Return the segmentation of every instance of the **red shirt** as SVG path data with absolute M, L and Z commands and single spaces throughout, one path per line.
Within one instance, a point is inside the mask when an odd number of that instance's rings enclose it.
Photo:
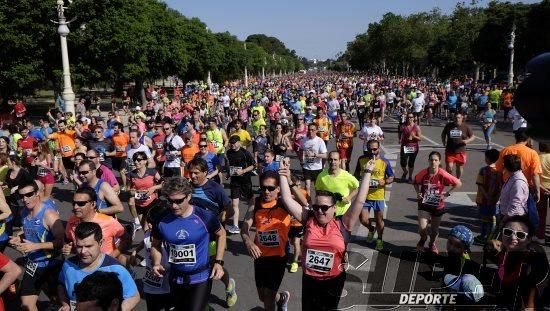
M 2 268 L 7 265 L 10 261 L 10 259 L 6 256 L 4 254 L 0 253 L 0 268 Z M 2 298 L 0 295 L 0 311 L 4 311 L 5 309 Z
M 166 161 L 165 160 L 164 151 L 164 145 L 165 135 L 164 133 L 160 133 L 155 135 L 152 139 L 153 143 L 153 149 L 156 152 L 155 161 L 157 161 L 156 157 L 160 155 L 161 157 L 159 161 L 162 162 Z
M 16 117 L 20 118 L 25 116 L 26 109 L 25 105 L 21 102 L 17 102 L 14 107 L 14 110 L 16 114 Z
M 458 183 L 458 179 L 440 167 L 436 174 L 430 177 L 428 168 L 422 170 L 415 176 L 414 183 L 420 186 L 422 196 L 426 202 L 418 202 L 420 207 L 437 210 L 443 210 L 445 205 L 442 195 L 443 191 L 446 186 L 455 185 Z M 428 199 L 433 198 L 433 201 Z

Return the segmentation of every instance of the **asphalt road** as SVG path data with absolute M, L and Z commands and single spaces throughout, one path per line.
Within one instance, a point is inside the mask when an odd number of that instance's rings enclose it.
M 425 276 L 430 274 L 430 267 L 417 263 L 417 256 L 414 250 L 418 240 L 417 227 L 417 211 L 415 195 L 412 185 L 398 181 L 402 171 L 398 164 L 399 150 L 396 120 L 387 119 L 382 125 L 386 138 L 382 144 L 382 149 L 394 169 L 397 181 L 387 187 L 387 205 L 385 221 L 384 243 L 385 249 L 381 252 L 374 251 L 374 246 L 365 242 L 367 230 L 360 225 L 354 232 L 354 240 L 349 246 L 349 257 L 348 276 L 340 307 L 346 309 L 363 310 L 367 307 L 395 305 L 399 297 L 391 293 L 404 292 L 426 292 L 439 283 Z M 447 213 L 443 216 L 437 245 L 440 250 L 445 250 L 445 239 L 451 227 L 458 224 L 468 225 L 476 235 L 481 231 L 474 202 L 476 189 L 475 180 L 478 169 L 484 165 L 484 156 L 485 144 L 480 126 L 477 121 L 467 121 L 477 137 L 468 147 L 468 159 L 462 179 L 463 186 L 447 200 Z M 237 287 L 238 301 L 232 310 L 249 310 L 263 307 L 256 294 L 253 272 L 253 263 L 239 235 L 230 235 L 228 239 L 228 247 L 225 258 L 225 266 L 236 281 Z M 438 119 L 432 126 L 422 126 L 423 137 L 416 163 L 415 172 L 427 166 L 428 153 L 434 150 L 443 151 L 440 135 L 445 122 Z M 286 273 L 281 286 L 281 290 L 288 290 L 291 294 L 288 310 L 301 310 L 301 269 L 296 273 Z M 67 220 L 71 214 L 72 186 L 56 185 L 54 192 L 54 197 L 58 204 L 62 219 Z M 225 291 L 221 282 L 214 281 L 210 302 L 211 307 L 215 310 L 225 310 Z M 495 146 L 499 149 L 514 142 L 509 124 L 499 124 L 499 129 L 494 136 Z M 355 162 L 361 152 L 362 142 L 356 138 L 351 167 L 352 173 L 355 167 Z M 136 266 L 136 282 L 140 285 L 144 269 Z M 120 221 L 129 221 L 131 218 L 127 208 L 119 217 Z M 19 258 L 20 254 L 12 249 L 7 249 L 6 253 L 13 259 Z M 134 240 L 134 247 L 142 240 L 143 233 L 138 231 Z M 472 249 L 475 257 L 479 255 L 481 250 L 478 245 Z M 293 169 L 298 169 L 298 161 L 293 158 L 292 163 Z M 240 205 L 240 214 L 244 217 L 246 206 Z M 127 207 L 127 195 L 122 193 L 121 198 Z M 146 310 L 143 299 L 137 310 Z M 258 178 L 253 177 L 254 189 L 257 190 Z M 333 151 L 335 142 L 330 142 L 328 149 Z M 41 301 L 48 300 L 42 295 Z

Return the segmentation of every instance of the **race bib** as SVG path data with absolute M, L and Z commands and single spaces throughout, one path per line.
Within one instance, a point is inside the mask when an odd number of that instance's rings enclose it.
M 214 147 L 214 148 L 218 148 L 218 142 L 214 140 L 211 141 L 211 142 Z
M 382 109 L 380 108 L 374 108 L 373 110 L 374 112 L 378 112 Z
M 136 191 L 134 196 L 136 200 L 142 200 L 140 201 L 148 200 L 150 197 L 147 193 L 146 191 Z
M 315 163 L 316 161 L 316 157 L 308 157 L 304 156 L 304 162 L 309 163 Z
M 236 176 L 237 174 L 237 170 L 239 170 L 243 168 L 239 166 L 230 166 L 229 168 L 230 176 Z
M 318 272 L 325 273 L 329 272 L 332 268 L 334 261 L 334 253 L 326 252 L 321 251 L 312 249 L 307 249 L 306 256 L 306 267 L 310 269 Z
M 269 231 L 258 231 L 258 240 L 261 245 L 267 247 L 278 247 L 280 243 L 279 238 L 278 230 L 271 230 Z
M 72 150 L 70 146 L 66 145 L 65 145 L 61 147 L 61 151 L 65 153 L 67 153 L 71 151 Z
M 431 193 L 429 194 L 425 194 L 422 201 L 423 204 L 433 206 L 439 206 L 440 202 L 440 196 L 436 194 Z
M 41 177 L 45 177 L 46 176 L 48 171 L 44 168 L 43 167 L 39 167 L 38 170 L 37 175 Z
M 486 118 L 485 121 L 487 123 L 492 123 L 493 121 L 493 119 L 491 118 Z
M 452 138 L 461 138 L 462 134 L 462 131 L 457 129 L 454 129 L 450 131 L 449 136 Z
M 170 244 L 169 260 L 168 258 L 169 263 L 180 264 L 196 264 L 196 255 L 195 244 L 180 245 Z
M 284 156 L 280 155 L 276 155 L 275 158 L 275 162 L 282 162 L 284 158 Z
M 25 149 L 25 152 L 27 156 L 30 156 L 32 154 L 33 150 L 31 149 Z
M 175 154 L 169 153 L 166 156 L 166 160 L 169 161 L 173 161 L 178 157 Z
M 158 143 L 154 146 L 156 146 L 156 149 L 163 149 L 163 147 L 164 147 L 162 142 L 160 143 Z
M 34 277 L 34 275 L 38 267 L 38 263 L 36 263 L 30 260 L 27 260 L 27 262 L 25 266 L 25 271 L 30 277 Z
M 99 153 L 99 160 L 100 162 L 104 162 L 105 160 L 105 154 L 103 153 Z
M 76 310 L 77 302 L 72 300 L 70 300 L 70 309 L 71 311 L 75 311 Z
M 125 149 L 121 146 L 115 146 L 116 153 L 117 152 L 123 152 L 124 150 Z
M 379 181 L 375 179 L 371 179 L 369 183 L 369 188 L 373 189 L 377 189 L 379 186 Z
M 150 269 L 152 268 L 147 267 L 146 270 L 145 274 L 143 278 L 143 282 L 153 287 L 159 288 L 163 286 L 162 285 L 163 277 L 156 276 L 152 270 Z
M 416 151 L 416 146 L 414 145 L 410 145 L 412 146 L 405 146 L 403 147 L 405 155 L 406 154 L 412 154 L 416 152 L 417 150 Z

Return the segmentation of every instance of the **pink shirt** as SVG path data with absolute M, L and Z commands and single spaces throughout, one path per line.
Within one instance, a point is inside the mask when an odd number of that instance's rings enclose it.
M 107 183 L 112 187 L 114 187 L 119 184 L 118 183 L 118 182 L 112 171 L 107 167 L 105 165 L 101 165 L 100 168 L 100 169 L 102 172 L 101 180 Z
M 520 170 L 512 174 L 502 187 L 500 198 L 500 213 L 507 216 L 524 215 L 526 214 L 528 195 L 529 197 L 529 189 L 526 177 Z

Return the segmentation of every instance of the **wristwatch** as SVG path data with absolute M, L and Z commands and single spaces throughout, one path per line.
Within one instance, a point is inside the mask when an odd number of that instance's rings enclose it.
M 222 260 L 214 260 L 214 263 L 216 263 L 222 266 L 224 265 L 224 261 Z

